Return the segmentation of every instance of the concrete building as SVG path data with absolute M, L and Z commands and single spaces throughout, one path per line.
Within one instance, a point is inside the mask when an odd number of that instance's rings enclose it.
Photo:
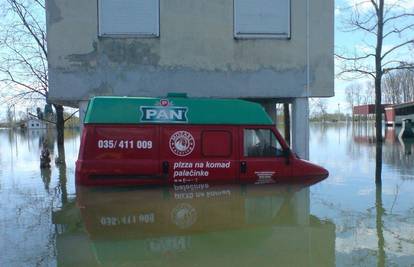
M 191 97 L 242 98 L 261 102 L 274 118 L 276 102 L 288 102 L 292 104 L 292 146 L 304 158 L 308 158 L 308 97 L 329 97 L 334 95 L 334 65 L 333 60 L 334 38 L 334 0 L 328 0 L 123 0 L 47 0 L 47 22 L 50 101 L 81 108 L 81 116 L 89 98 L 96 95 L 147 96 L 163 96 L 170 92 L 185 92 Z

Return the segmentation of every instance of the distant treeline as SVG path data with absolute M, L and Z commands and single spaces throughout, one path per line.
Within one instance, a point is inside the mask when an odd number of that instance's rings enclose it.
M 24 127 L 27 121 L 31 118 L 35 118 L 46 123 L 50 127 L 55 127 L 56 117 L 54 113 L 52 112 L 49 113 L 41 111 L 38 107 L 36 110 L 36 114 L 28 113 L 22 113 L 17 117 L 14 113 L 10 107 L 7 112 L 7 122 L 0 122 L 0 128 L 9 128 Z M 80 120 L 78 116 L 76 116 L 72 113 L 64 112 L 63 114 L 65 122 L 65 128 L 76 128 L 80 126 Z
M 383 83 L 383 103 L 390 104 L 399 104 L 414 101 L 414 70 L 400 70 L 398 71 L 389 73 L 384 76 Z
M 314 112 L 310 117 L 310 121 L 325 122 L 329 122 L 344 121 L 351 120 L 351 116 L 347 114 L 341 113 L 318 113 Z
M 399 104 L 414 101 L 414 70 L 400 70 L 388 73 L 383 77 L 382 96 L 382 104 Z M 370 104 L 374 104 L 374 85 L 370 82 L 365 84 L 357 83 L 350 84 L 345 90 L 346 100 L 351 110 L 355 106 Z

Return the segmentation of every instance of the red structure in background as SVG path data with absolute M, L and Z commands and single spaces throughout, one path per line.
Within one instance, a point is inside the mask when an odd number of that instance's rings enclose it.
M 400 104 L 382 104 L 382 111 L 385 115 L 384 118 L 385 124 L 390 126 L 401 125 L 403 119 L 410 119 L 414 120 L 414 101 Z M 366 105 L 362 105 L 353 107 L 353 114 L 359 116 L 367 116 L 375 114 L 375 104 L 368 104 Z
M 362 119 L 363 120 L 374 119 L 375 109 L 375 104 L 366 104 L 364 105 L 354 106 L 353 109 L 353 117 L 358 119 L 358 120 Z M 381 108 L 381 113 L 383 113 L 385 112 L 385 108 L 389 106 L 389 104 L 383 104 Z
M 394 110 L 393 106 L 390 106 L 385 109 L 385 121 L 386 125 L 391 125 L 395 124 L 395 108 Z
M 390 105 L 389 106 L 385 108 L 385 121 L 386 125 L 390 125 L 393 126 L 397 125 L 401 125 L 402 121 L 402 119 L 414 119 L 414 101 L 405 103 L 400 104 Z
M 368 115 L 375 114 L 375 104 L 365 104 L 367 105 L 354 106 L 353 109 L 353 114 L 356 115 L 363 115 L 367 116 Z M 391 106 L 388 104 L 383 104 L 381 108 L 383 114 L 386 107 Z
M 375 105 L 373 104 L 367 104 L 369 105 L 365 105 L 355 106 L 353 108 L 353 114 L 356 115 L 365 115 L 374 114 L 375 112 Z

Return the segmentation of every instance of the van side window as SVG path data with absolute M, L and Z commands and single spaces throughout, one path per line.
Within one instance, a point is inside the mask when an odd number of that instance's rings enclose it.
M 202 155 L 206 157 L 228 157 L 231 155 L 232 143 L 232 137 L 230 132 L 224 131 L 203 131 L 202 136 Z
M 244 157 L 278 157 L 283 155 L 283 150 L 279 142 L 273 132 L 269 129 L 244 129 Z

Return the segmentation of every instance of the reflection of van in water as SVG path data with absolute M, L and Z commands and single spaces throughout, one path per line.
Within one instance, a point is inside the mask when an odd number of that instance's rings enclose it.
M 85 117 L 79 157 L 76 166 L 76 180 L 78 184 L 95 185 L 149 185 L 197 182 L 240 183 L 307 182 L 311 179 L 321 180 L 327 177 L 328 172 L 323 168 L 298 158 L 289 148 L 262 107 L 258 104 L 240 100 L 189 98 L 180 94 L 171 95 L 165 98 L 117 97 L 96 97 L 90 100 Z
M 239 266 L 335 266 L 335 226 L 331 221 L 319 218 L 309 212 L 309 188 L 304 188 L 302 184 L 282 186 L 278 185 L 211 185 L 202 184 L 181 184 L 168 187 L 146 188 L 96 188 L 81 186 L 76 186 L 76 204 L 71 199 L 61 208 L 53 211 L 53 222 L 58 230 L 56 236 L 58 266 Z

